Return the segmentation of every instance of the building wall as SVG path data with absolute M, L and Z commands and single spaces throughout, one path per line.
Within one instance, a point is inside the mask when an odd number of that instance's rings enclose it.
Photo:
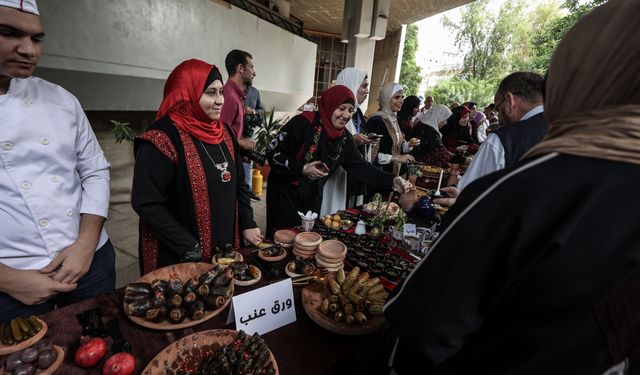
M 404 42 L 405 26 L 403 28 L 391 34 L 387 34 L 386 38 L 376 42 L 372 73 L 372 77 L 370 81 L 370 92 L 366 114 L 367 116 L 379 110 L 378 98 L 380 90 L 383 85 L 388 82 L 398 82 L 400 73 L 402 54 Z
M 164 81 L 173 68 L 184 59 L 196 58 L 211 62 L 220 68 L 225 78 L 224 59 L 228 51 L 235 48 L 245 50 L 253 55 L 257 74 L 254 82 L 268 108 L 274 106 L 281 111 L 293 111 L 312 95 L 316 52 L 316 45 L 260 19 L 249 13 L 227 4 L 210 0 L 109 0 L 40 0 L 38 3 L 46 39 L 42 61 L 36 75 L 60 84 L 77 95 L 84 108 L 88 110 L 156 110 L 161 100 Z

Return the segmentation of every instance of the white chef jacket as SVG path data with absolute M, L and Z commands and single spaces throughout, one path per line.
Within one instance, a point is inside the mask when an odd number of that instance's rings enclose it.
M 24 79 L 12 78 L 7 94 L 0 96 L 0 263 L 15 269 L 40 269 L 49 264 L 54 257 L 77 239 L 79 232 L 80 214 L 85 213 L 107 217 L 110 194 L 109 164 L 77 99 L 71 94 L 59 86 L 38 78 L 32 77 Z M 98 249 L 108 240 L 107 234 L 103 228 L 98 245 Z

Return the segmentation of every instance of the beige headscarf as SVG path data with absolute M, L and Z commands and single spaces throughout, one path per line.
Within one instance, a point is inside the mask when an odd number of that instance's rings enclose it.
M 611 0 L 581 19 L 567 34 L 555 51 L 549 69 L 546 87 L 545 115 L 550 123 L 549 131 L 543 142 L 531 149 L 525 157 L 553 152 L 640 164 L 640 49 L 637 44 L 640 39 L 638 20 L 640 13 L 640 0 Z
M 394 82 L 389 82 L 382 87 L 379 94 L 379 99 L 380 110 L 369 117 L 371 118 L 379 115 L 383 121 L 392 141 L 392 146 L 391 155 L 400 155 L 402 152 L 402 144 L 404 141 L 404 136 L 399 126 L 396 115 L 391 108 L 391 99 L 395 93 L 403 89 L 401 84 Z M 377 143 L 372 145 L 372 159 L 375 159 L 379 150 L 379 143 Z M 400 164 L 396 163 L 393 163 L 393 168 L 394 174 L 398 175 L 400 168 Z

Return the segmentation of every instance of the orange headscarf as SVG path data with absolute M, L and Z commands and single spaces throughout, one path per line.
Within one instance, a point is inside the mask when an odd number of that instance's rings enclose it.
M 212 70 L 222 79 L 218 70 L 215 66 L 200 60 L 190 59 L 179 64 L 170 74 L 165 85 L 163 99 L 155 119 L 168 115 L 175 126 L 203 142 L 210 144 L 218 144 L 223 141 L 224 131 L 224 125 L 220 119 L 213 121 L 204 112 L 199 103 L 200 98 L 205 89 L 205 84 Z

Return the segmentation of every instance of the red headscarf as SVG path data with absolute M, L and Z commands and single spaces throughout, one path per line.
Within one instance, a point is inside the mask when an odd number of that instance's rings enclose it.
M 165 85 L 163 99 L 155 119 L 168 115 L 175 126 L 203 142 L 210 144 L 218 144 L 223 141 L 224 131 L 224 125 L 220 119 L 213 121 L 204 112 L 199 103 L 200 98 L 205 88 L 205 84 L 212 69 L 218 70 L 215 66 L 200 60 L 190 59 L 179 64 L 170 74 Z
M 334 127 L 331 121 L 333 113 L 339 106 L 347 102 L 353 104 L 355 103 L 355 98 L 352 91 L 348 87 L 341 85 L 336 85 L 323 92 L 319 102 L 319 107 L 318 111 L 322 120 L 323 128 L 330 140 L 333 140 L 343 135 L 345 128 L 339 130 Z M 313 121 L 314 112 L 304 112 L 303 114 L 310 122 Z

